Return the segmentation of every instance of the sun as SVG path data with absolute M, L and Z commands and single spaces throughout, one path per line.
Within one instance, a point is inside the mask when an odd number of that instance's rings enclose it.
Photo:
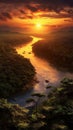
M 37 23 L 36 26 L 37 29 L 40 29 L 42 27 L 41 23 Z

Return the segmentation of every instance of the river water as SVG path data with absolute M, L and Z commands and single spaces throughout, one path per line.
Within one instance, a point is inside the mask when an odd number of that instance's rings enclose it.
M 31 97 L 31 94 L 35 92 L 37 92 L 46 93 L 47 89 L 46 91 L 46 87 L 49 83 L 49 85 L 58 86 L 59 82 L 65 77 L 68 77 L 73 78 L 73 74 L 68 72 L 62 72 L 58 70 L 54 67 L 53 67 L 46 61 L 40 58 L 36 57 L 32 51 L 32 48 L 33 44 L 34 44 L 40 40 L 42 40 L 42 38 L 37 38 L 39 37 L 30 36 L 34 39 L 32 41 L 25 45 L 24 43 L 23 46 L 19 47 L 16 48 L 17 52 L 26 58 L 29 58 L 33 66 L 34 66 L 36 70 L 36 74 L 37 80 L 40 82 L 37 82 L 34 86 L 32 90 L 30 90 L 25 94 L 21 94 L 17 96 L 14 97 L 15 100 L 10 100 L 10 102 L 18 104 L 22 106 L 25 106 L 26 104 L 26 100 Z M 46 80 L 50 81 L 48 83 L 44 81 Z M 49 89 L 48 91 L 50 91 Z

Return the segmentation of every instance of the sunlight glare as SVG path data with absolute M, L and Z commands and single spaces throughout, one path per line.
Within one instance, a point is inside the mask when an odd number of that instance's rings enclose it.
M 37 23 L 36 26 L 39 30 L 42 26 L 40 23 Z

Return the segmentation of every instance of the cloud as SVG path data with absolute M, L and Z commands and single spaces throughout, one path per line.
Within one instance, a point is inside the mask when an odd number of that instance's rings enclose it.
M 63 21 L 69 22 L 72 22 L 73 24 L 73 18 L 70 18 Z
M 16 4 L 14 3 L 19 4 L 31 4 L 29 3 L 40 4 L 41 6 L 42 7 L 52 9 L 56 9 L 60 8 L 61 10 L 61 8 L 66 6 L 73 7 L 73 0 L 31 0 L 33 1 L 29 0 L 0 0 L 0 3 L 5 3 L 9 4 L 7 3 L 12 4 Z
M 21 9 L 20 10 L 19 9 L 20 13 L 25 14 L 25 11 Z
M 44 13 L 38 16 L 42 17 L 46 17 L 59 18 L 73 18 L 73 0 L 0 0 L 0 20 L 4 20 L 9 19 L 9 20 L 13 18 L 14 17 L 16 17 L 22 19 L 28 18 L 31 19 L 35 16 L 35 13 L 41 11 L 39 12 L 43 11 Z M 55 12 L 55 15 L 54 13 L 50 14 L 50 12 Z M 48 14 L 45 13 L 48 12 Z
M 6 21 L 8 19 L 12 19 L 12 17 L 10 13 L 8 12 L 1 12 L 0 15 L 0 20 Z
M 12 19 L 12 17 L 10 13 L 6 12 L 2 12 L 2 16 L 3 16 L 9 19 Z

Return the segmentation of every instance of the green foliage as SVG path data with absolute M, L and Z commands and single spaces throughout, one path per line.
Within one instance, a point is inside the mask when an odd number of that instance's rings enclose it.
M 54 124 L 52 130 L 68 130 L 66 125 L 60 124 Z
M 22 122 L 17 125 L 18 129 L 25 129 L 29 127 L 29 123 L 25 122 Z
M 25 89 L 26 91 L 26 89 L 25 85 L 29 83 L 33 78 L 35 74 L 35 70 L 33 66 L 31 64 L 29 60 L 25 58 L 18 54 L 17 53 L 12 47 L 8 46 L 7 47 L 4 43 L 3 45 L 0 45 L 0 97 L 6 97 L 11 96 L 9 95 L 16 93 L 14 92 L 18 91 L 24 87 Z
M 44 127 L 44 129 L 49 130 L 47 129 L 54 130 L 72 130 L 73 128 L 72 121 L 73 123 L 73 96 L 72 98 L 73 90 L 73 80 L 71 79 L 64 78 L 61 82 L 59 87 L 57 88 L 55 88 L 55 89 L 48 98 L 49 99 L 45 101 L 42 107 L 42 112 L 46 117 L 46 119 L 47 127 Z
M 28 112 L 28 110 L 23 108 L 18 105 L 13 105 L 7 102 L 8 101 L 4 99 L 0 99 L 0 129 L 7 130 L 9 130 L 13 128 L 15 129 L 15 128 L 19 129 L 28 127 L 29 123 L 29 120 L 27 118 L 29 110 Z
M 34 105 L 37 105 L 37 110 L 35 113 L 35 110 L 31 111 L 30 108 L 28 112 L 28 110 L 17 105 L 13 105 L 7 102 L 7 100 L 3 99 L 0 100 L 0 129 L 8 130 L 12 130 L 12 128 L 16 128 L 16 130 L 43 130 L 41 129 L 48 130 L 73 130 L 73 97 L 69 94 L 72 94 L 73 93 L 73 89 L 71 89 L 73 87 L 73 83 L 72 85 L 73 80 L 71 79 L 66 79 L 66 78 L 62 80 L 59 86 L 59 88 L 55 88 L 52 94 L 40 104 L 38 105 L 36 104 Z M 35 93 L 34 92 L 33 97 L 37 97 L 37 102 L 39 98 L 40 100 L 42 96 L 43 95 L 39 93 Z M 36 100 L 36 99 L 31 98 L 27 100 L 27 103 L 31 103 L 32 102 L 37 103 Z M 72 90 L 70 92 L 69 89 L 70 89 Z M 40 105 L 40 109 L 39 110 L 39 105 Z M 37 112 L 37 115 L 36 113 Z
M 59 35 L 58 33 L 57 35 L 53 34 L 55 35 L 54 37 L 52 32 L 51 37 L 49 33 L 49 36 L 46 40 L 46 37 L 45 40 L 39 41 L 35 44 L 33 46 L 33 51 L 35 54 L 36 55 L 47 60 L 50 64 L 54 66 L 58 69 L 62 71 L 68 71 L 73 72 L 73 36 L 71 35 L 67 35 L 70 33 L 66 32 L 66 34 L 63 33 L 63 36 Z M 65 35 L 65 38 L 64 36 Z

